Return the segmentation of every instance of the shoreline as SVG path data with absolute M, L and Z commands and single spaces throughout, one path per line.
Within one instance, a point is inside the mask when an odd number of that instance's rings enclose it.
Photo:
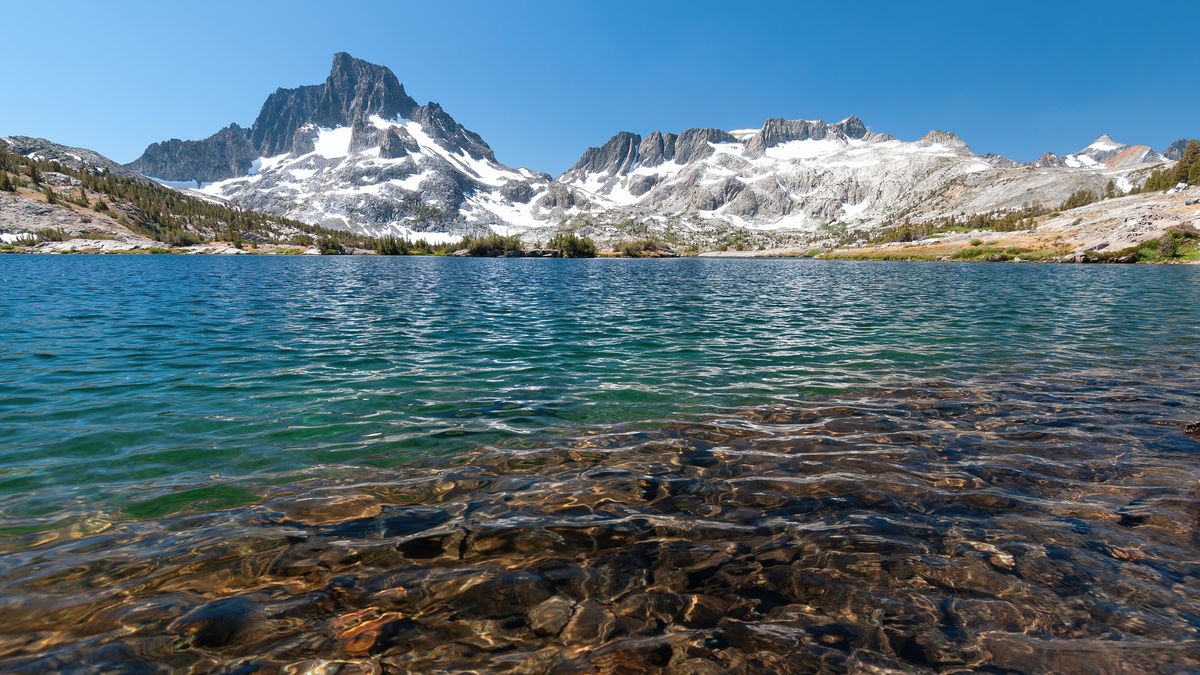
M 465 258 L 527 260 L 531 259 L 622 260 L 675 260 L 693 258 L 743 260 L 805 260 L 828 262 L 946 263 L 957 264 L 1037 264 L 1136 265 L 1200 265 L 1200 257 L 1151 260 L 1137 260 L 1100 257 L 1087 254 L 1071 254 L 1055 257 L 1022 257 L 1018 255 L 1006 255 L 999 258 L 977 257 L 929 256 L 919 254 L 879 254 L 876 248 L 859 249 L 837 249 L 829 253 L 811 254 L 787 251 L 709 251 L 694 255 L 672 256 L 636 256 L 600 255 L 590 258 L 568 258 L 545 256 L 460 256 L 425 254 L 386 255 L 367 250 L 325 257 L 359 257 Z M 58 244 L 82 244 L 77 248 L 57 247 L 39 250 L 39 246 L 0 249 L 0 255 L 63 256 L 131 256 L 154 255 L 177 256 L 219 256 L 230 255 L 260 257 L 300 257 L 325 255 L 315 249 L 299 250 L 288 247 L 278 247 L 271 249 L 241 249 L 219 242 L 197 246 L 173 248 L 137 245 L 126 247 L 90 247 L 96 240 L 69 240 Z

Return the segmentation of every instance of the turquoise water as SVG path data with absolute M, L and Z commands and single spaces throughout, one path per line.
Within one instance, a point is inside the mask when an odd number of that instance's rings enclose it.
M 5 527 L 45 527 L 96 514 L 118 519 L 251 500 L 260 487 L 351 466 L 393 466 L 430 453 L 451 454 L 482 445 L 519 446 L 616 423 L 660 420 L 912 380 L 1018 376 L 1101 366 L 1127 368 L 1195 362 L 1200 323 L 1200 269 L 1193 267 L 1089 267 L 828 263 L 786 260 L 472 260 L 432 258 L 106 257 L 31 257 L 0 256 L 0 312 L 4 349 L 0 357 L 0 523 Z
M 0 670 L 7 672 L 905 672 L 1200 672 L 1200 267 L 860 263 L 795 260 L 551 260 L 354 257 L 6 256 L 0 263 Z

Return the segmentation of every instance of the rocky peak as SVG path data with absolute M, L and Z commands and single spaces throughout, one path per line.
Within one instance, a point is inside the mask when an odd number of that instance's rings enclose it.
M 761 130 L 746 142 L 746 147 L 752 154 L 760 155 L 768 148 L 792 141 L 807 140 L 820 140 L 831 138 L 843 140 L 864 138 L 868 132 L 862 120 L 855 116 L 851 116 L 842 121 L 831 125 L 821 120 L 789 120 L 781 118 L 768 119 Z
M 961 154 L 970 154 L 970 150 L 966 143 L 962 139 L 952 132 L 941 130 L 932 130 L 919 140 L 918 144 L 924 146 L 939 145 L 948 147 Z
M 868 131 L 864 122 L 855 115 L 851 115 L 841 122 L 832 126 L 835 128 L 841 126 L 841 133 L 849 138 L 858 139 L 867 135 Z
M 570 172 L 591 173 L 603 173 L 615 175 L 628 173 L 636 164 L 638 157 L 638 149 L 642 139 L 639 135 L 629 132 L 619 132 L 601 147 L 592 147 L 588 148 Z
M 643 139 L 638 148 L 637 163 L 646 166 L 656 166 L 663 163 L 673 161 L 680 164 L 685 164 L 705 158 L 713 153 L 712 143 L 738 143 L 737 139 L 729 133 L 719 129 L 709 128 L 692 128 L 677 134 L 655 131 Z
M 379 115 L 387 119 L 410 117 L 417 104 L 405 91 L 403 86 L 389 68 L 354 58 L 343 51 L 334 55 L 331 72 L 326 81 L 319 100 L 311 116 L 312 121 L 323 127 L 337 127 L 351 125 L 357 120 L 366 120 L 372 115 Z
M 291 89 L 279 88 L 266 99 L 250 131 L 250 141 L 265 156 L 273 156 L 292 149 L 292 137 L 301 126 L 310 120 L 311 116 L 323 94 L 324 85 L 307 85 Z
M 1065 167 L 1066 165 L 1065 159 L 1051 152 L 1047 151 L 1040 158 L 1034 162 L 1034 166 L 1038 168 Z
M 1124 144 L 1115 141 L 1107 134 L 1101 134 L 1098 138 L 1093 141 L 1087 148 L 1091 149 L 1108 150 L 1123 147 Z
M 452 150 L 462 150 L 475 159 L 485 159 L 496 161 L 492 149 L 479 135 L 461 126 L 436 102 L 431 102 L 413 110 L 409 118 L 420 124 L 424 132 Z

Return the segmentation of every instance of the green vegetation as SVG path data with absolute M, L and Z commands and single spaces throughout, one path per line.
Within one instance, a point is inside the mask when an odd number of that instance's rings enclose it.
M 559 232 L 548 242 L 547 247 L 558 252 L 564 258 L 592 258 L 597 256 L 597 249 L 592 239 L 577 236 L 574 232 Z
M 480 237 L 464 237 L 460 248 L 465 248 L 470 256 L 477 257 L 492 257 L 521 255 L 523 251 L 519 235 L 505 236 L 495 234 L 491 234 Z
M 44 228 L 36 231 L 36 237 L 38 242 L 55 242 L 66 241 L 68 237 L 65 231 L 60 228 Z
M 1060 210 L 1066 211 L 1093 203 L 1100 200 L 1094 192 L 1087 190 L 1081 190 L 1074 193 L 1061 205 Z
M 1159 238 L 1145 242 L 1132 249 L 1115 254 L 1111 257 L 1133 262 L 1145 262 L 1150 263 L 1200 260 L 1200 230 L 1191 225 L 1177 225 L 1167 230 Z
M 58 199 L 56 194 L 52 188 L 47 185 L 44 189 L 44 195 L 48 204 L 57 204 L 59 200 Z
M 1020 256 L 1028 250 L 1017 247 L 1000 247 L 973 245 L 969 248 L 960 250 L 951 255 L 952 260 L 974 260 L 996 262 L 1012 260 Z
M 380 238 L 375 241 L 375 252 L 381 255 L 446 255 L 463 246 L 461 242 L 437 244 L 431 244 L 423 239 L 412 241 L 400 237 L 389 236 Z
M 9 192 L 16 192 L 16 186 L 6 171 L 0 171 L 0 191 Z
M 346 250 L 342 243 L 332 237 L 323 236 L 318 242 L 317 247 L 322 255 L 346 255 Z
M 642 239 L 637 241 L 623 242 L 615 246 L 615 250 L 623 256 L 635 258 L 642 257 L 658 257 L 674 255 L 674 252 L 665 243 L 652 239 Z
M 199 245 L 205 241 L 196 233 L 184 230 L 176 227 L 161 229 L 156 238 L 160 241 L 173 247 L 179 247 Z

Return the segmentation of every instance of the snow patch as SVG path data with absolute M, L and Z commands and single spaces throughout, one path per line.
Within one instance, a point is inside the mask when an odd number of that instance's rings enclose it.
M 319 155 L 327 159 L 334 159 L 348 156 L 352 133 L 352 128 L 348 126 L 333 129 L 319 128 L 318 137 L 314 143 L 314 151 Z

